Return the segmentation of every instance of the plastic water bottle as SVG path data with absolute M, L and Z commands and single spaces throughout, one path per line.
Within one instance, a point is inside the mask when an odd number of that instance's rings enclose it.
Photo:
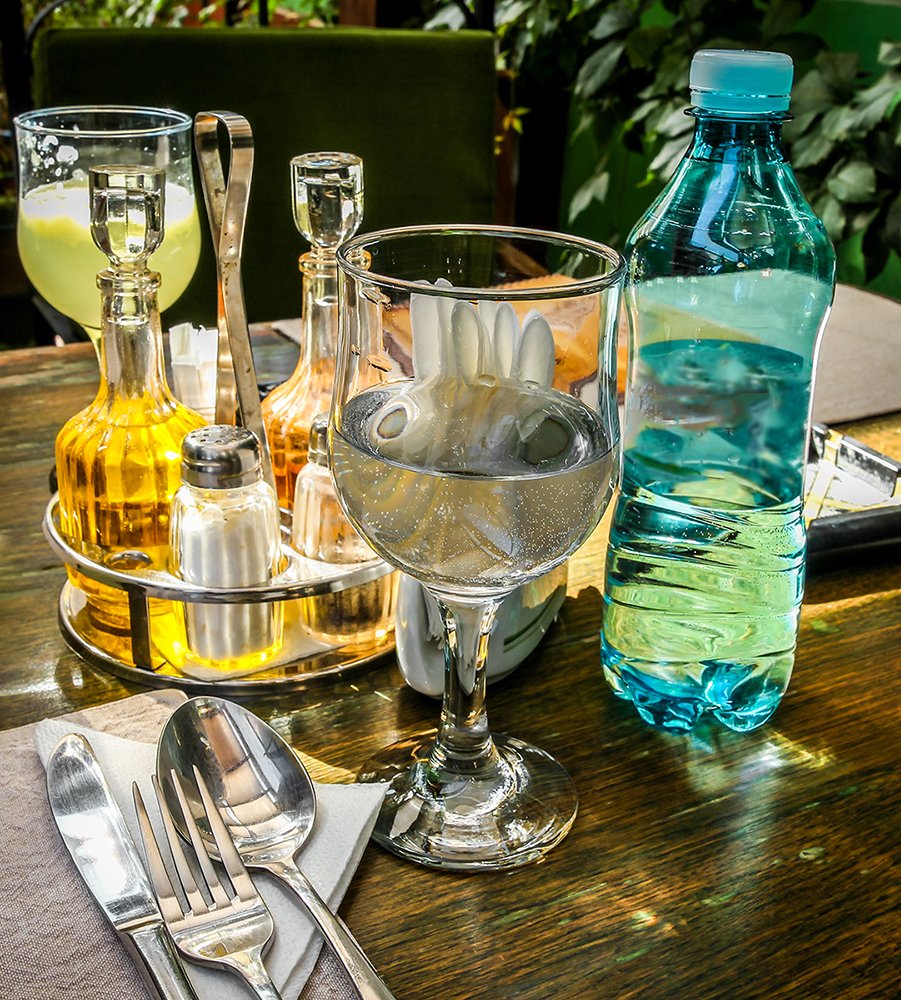
M 792 672 L 804 578 L 806 538 L 802 514 L 803 471 L 815 352 L 834 294 L 835 257 L 829 238 L 799 189 L 780 140 L 792 82 L 792 59 L 775 52 L 703 50 L 694 55 L 690 77 L 695 131 L 691 146 L 666 188 L 631 233 L 626 248 L 630 345 L 621 494 L 614 515 L 607 565 L 602 653 L 605 676 L 617 694 L 632 701 L 645 721 L 672 731 L 688 730 L 708 711 L 732 730 L 750 730 L 764 723 L 778 706 Z

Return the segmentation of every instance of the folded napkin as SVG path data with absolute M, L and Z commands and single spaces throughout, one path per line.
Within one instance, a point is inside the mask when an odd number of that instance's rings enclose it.
M 102 1000 L 143 1000 L 147 992 L 123 946 L 90 895 L 58 835 L 49 808 L 42 768 L 59 739 L 73 731 L 88 737 L 136 843 L 140 847 L 130 785 L 137 780 L 157 826 L 155 799 L 149 779 L 155 764 L 155 741 L 169 713 L 185 697 L 177 692 L 154 692 L 62 719 L 50 720 L 0 735 L 7 779 L 0 791 L 0 978 L 0 996 L 17 999 L 70 1000 L 73 996 Z M 384 793 L 384 785 L 332 785 L 316 783 L 317 815 L 315 827 L 300 855 L 302 869 L 331 908 L 337 908 L 363 853 Z M 295 896 L 264 872 L 253 876 L 273 915 L 277 932 L 266 958 L 267 968 L 286 1000 L 294 1000 L 303 988 L 303 1000 L 341 1000 L 357 996 L 327 948 L 317 961 L 322 939 Z M 200 1000 L 247 1000 L 247 988 L 231 973 L 185 963 Z
M 836 287 L 834 304 L 823 335 L 818 355 L 813 406 L 813 420 L 830 424 L 866 418 L 896 411 L 901 407 L 901 381 L 898 354 L 901 343 L 901 304 L 889 298 L 839 283 Z

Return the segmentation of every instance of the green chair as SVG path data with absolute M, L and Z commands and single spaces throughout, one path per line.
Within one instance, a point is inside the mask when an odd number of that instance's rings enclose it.
M 435 33 L 370 29 L 282 30 L 272 28 L 221 30 L 177 29 L 61 29 L 42 32 L 34 49 L 34 106 L 93 104 L 136 104 L 169 107 L 189 113 L 228 109 L 249 119 L 255 138 L 255 159 L 243 263 L 245 294 L 249 318 L 254 321 L 298 315 L 301 307 L 297 255 L 306 248 L 293 223 L 288 162 L 293 155 L 318 149 L 356 152 L 364 160 L 365 229 L 440 222 L 492 222 L 494 213 L 495 67 L 492 35 L 480 32 Z M 213 323 L 215 315 L 215 269 L 211 240 L 207 238 L 195 281 L 164 319 L 167 326 L 185 319 Z

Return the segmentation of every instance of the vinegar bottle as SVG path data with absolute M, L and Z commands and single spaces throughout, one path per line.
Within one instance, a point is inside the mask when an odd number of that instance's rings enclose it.
M 668 730 L 688 730 L 706 712 L 736 731 L 763 725 L 779 704 L 792 672 L 804 581 L 806 536 L 802 513 L 803 477 L 815 351 L 834 295 L 835 257 L 829 238 L 800 191 L 780 140 L 792 82 L 792 59 L 781 53 L 708 50 L 696 53 L 691 68 L 694 140 L 671 180 L 628 238 L 625 293 L 630 335 L 621 495 L 615 509 L 608 552 L 602 654 L 605 675 L 617 694 L 632 701 L 644 720 Z
M 148 258 L 163 240 L 164 171 L 126 165 L 89 170 L 93 239 L 111 263 L 96 279 L 101 292 L 100 388 L 93 402 L 64 425 L 55 442 L 61 528 L 72 544 L 82 547 L 92 558 L 115 568 L 151 567 L 163 570 L 167 567 L 170 502 L 180 482 L 180 448 L 186 432 L 204 425 L 204 419 L 175 400 L 165 380 L 158 299 L 160 275 L 148 269 Z M 102 633 L 127 637 L 129 621 L 127 593 L 92 580 L 70 567 L 68 571 L 71 583 L 86 594 L 89 622 Z M 160 602 L 151 601 L 151 610 L 159 610 Z
M 355 233 L 362 219 L 363 203 L 362 161 L 356 155 L 345 153 L 312 153 L 292 158 L 291 165 L 295 223 L 299 231 L 312 245 L 311 250 L 299 258 L 303 287 L 301 352 L 296 369 L 288 379 L 269 393 L 262 403 L 262 416 L 270 451 L 279 505 L 286 510 L 293 510 L 297 474 L 306 461 L 311 423 L 318 414 L 329 410 L 334 380 L 338 322 L 338 286 L 336 252 L 340 244 Z

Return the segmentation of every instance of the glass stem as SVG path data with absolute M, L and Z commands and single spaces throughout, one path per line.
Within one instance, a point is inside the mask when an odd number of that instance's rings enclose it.
M 489 638 L 501 603 L 500 599 L 472 604 L 437 597 L 445 628 L 445 689 L 438 735 L 430 754 L 430 766 L 448 774 L 473 775 L 495 766 L 498 758 L 488 727 L 485 703 L 487 658 Z

